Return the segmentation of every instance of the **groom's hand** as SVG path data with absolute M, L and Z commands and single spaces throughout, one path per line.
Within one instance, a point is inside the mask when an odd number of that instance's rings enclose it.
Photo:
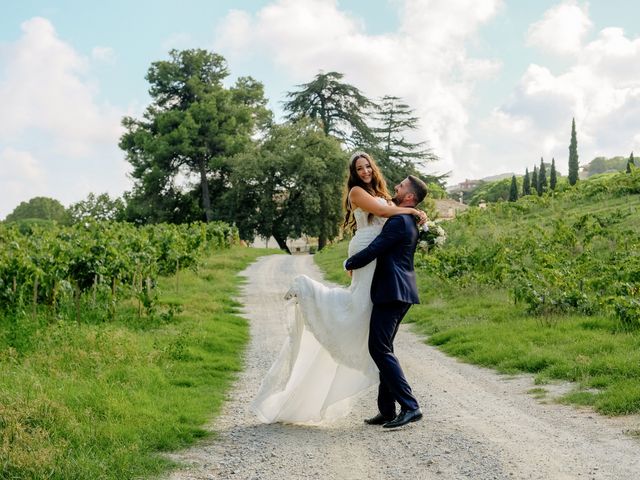
M 350 277 L 352 277 L 353 273 L 353 271 L 351 270 L 346 270 L 347 275 Z

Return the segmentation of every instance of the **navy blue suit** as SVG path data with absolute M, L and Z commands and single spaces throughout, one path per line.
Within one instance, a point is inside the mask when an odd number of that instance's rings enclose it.
M 378 407 L 382 415 L 390 419 L 396 415 L 394 402 L 398 402 L 402 410 L 416 410 L 419 405 L 412 392 L 393 349 L 393 342 L 398 330 L 400 323 L 412 304 L 419 303 L 414 266 L 414 256 L 418 240 L 418 230 L 412 215 L 396 215 L 388 219 L 379 235 L 373 240 L 369 246 L 351 257 L 345 263 L 345 269 L 350 270 L 361 268 L 377 258 L 376 266 L 371 287 L 371 298 L 374 305 L 371 318 L 369 338 L 369 351 L 380 372 L 380 385 L 378 395 Z

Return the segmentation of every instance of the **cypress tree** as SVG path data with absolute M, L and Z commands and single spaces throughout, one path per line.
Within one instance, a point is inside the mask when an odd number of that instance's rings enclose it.
M 532 192 L 534 189 L 537 193 L 538 187 L 538 173 L 537 166 L 534 165 L 534 170 L 532 174 L 531 184 L 531 188 Z
M 568 177 L 570 185 L 575 185 L 578 180 L 578 173 L 579 167 L 577 147 L 577 142 L 575 124 L 575 119 L 573 119 L 572 122 L 571 139 L 569 148 Z
M 530 176 L 528 170 L 528 168 L 526 168 L 525 175 L 523 181 L 523 196 L 532 194 L 531 193 L 531 181 Z
M 518 191 L 516 177 L 514 174 L 512 177 L 510 190 L 509 199 L 510 202 L 514 202 L 517 201 L 518 197 Z
M 550 189 L 554 192 L 557 184 L 557 173 L 555 165 L 555 160 L 556 159 L 552 158 L 552 161 L 550 173 Z
M 631 152 L 630 156 L 627 162 L 626 169 L 626 173 L 631 173 L 632 167 L 631 169 L 632 164 L 635 168 L 635 163 L 634 159 L 633 152 Z
M 538 181 L 537 190 L 538 196 L 541 196 L 547 191 L 548 185 L 546 174 L 546 168 L 544 164 L 543 158 L 541 156 L 540 167 L 538 177 Z

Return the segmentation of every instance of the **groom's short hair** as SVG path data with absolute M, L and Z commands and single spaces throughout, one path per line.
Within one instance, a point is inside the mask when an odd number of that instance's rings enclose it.
M 407 178 L 409 179 L 410 190 L 411 190 L 417 200 L 416 205 L 423 201 L 427 194 L 427 185 L 420 179 L 410 174 Z

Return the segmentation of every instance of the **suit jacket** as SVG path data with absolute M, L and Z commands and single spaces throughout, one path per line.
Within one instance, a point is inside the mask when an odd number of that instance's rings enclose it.
M 419 303 L 418 293 L 414 268 L 414 255 L 418 241 L 418 230 L 412 215 L 393 215 L 386 222 L 380 234 L 373 240 L 369 246 L 349 258 L 345 263 L 345 269 L 350 270 L 361 268 L 377 258 L 376 267 L 373 278 L 371 289 L 371 299 L 374 304 L 387 303 L 397 301 L 413 304 Z

